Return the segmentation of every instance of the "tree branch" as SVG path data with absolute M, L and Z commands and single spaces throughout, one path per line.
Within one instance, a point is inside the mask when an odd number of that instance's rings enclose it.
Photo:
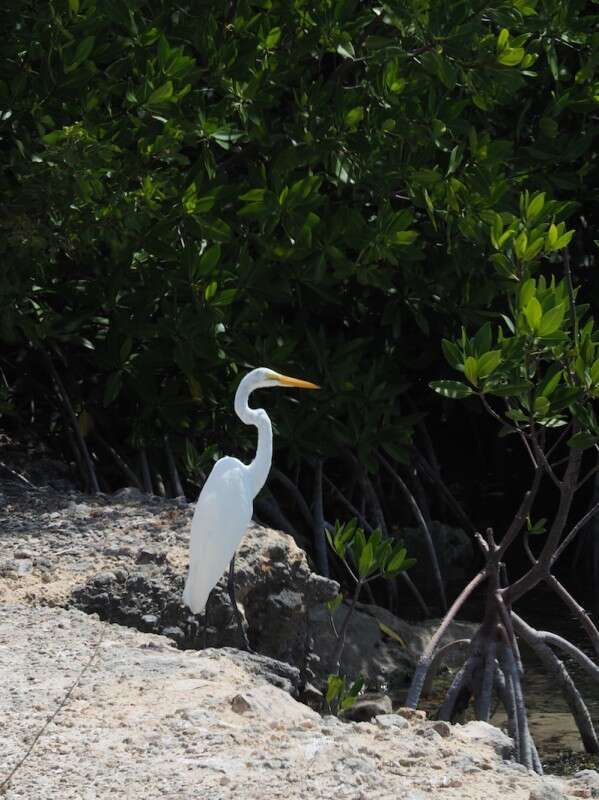
M 599 502 L 597 502 L 579 521 L 570 531 L 554 553 L 551 559 L 551 565 L 553 565 L 563 552 L 573 540 L 578 533 L 599 511 Z
M 595 651 L 599 658 L 599 631 L 586 611 L 554 576 L 550 574 L 545 577 L 545 582 L 552 588 L 574 615 L 581 626 L 585 631 L 590 640 Z

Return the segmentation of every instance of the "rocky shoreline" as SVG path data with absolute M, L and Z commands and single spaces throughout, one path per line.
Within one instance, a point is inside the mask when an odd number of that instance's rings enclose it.
M 25 487 L 8 481 L 0 486 L 0 679 L 4 688 L 0 701 L 0 786 L 52 714 L 56 714 L 4 792 L 7 798 L 139 798 L 206 798 L 210 800 L 311 797 L 384 800 L 437 798 L 498 798 L 508 792 L 516 799 L 533 800 L 599 796 L 599 775 L 589 769 L 568 780 L 534 775 L 506 758 L 511 742 L 499 729 L 480 723 L 450 726 L 401 711 L 380 714 L 369 722 L 345 722 L 322 715 L 294 698 L 302 684 L 320 669 L 318 656 L 307 667 L 301 660 L 319 636 L 312 619 L 333 587 L 310 572 L 304 555 L 287 536 L 264 529 L 249 530 L 240 562 L 240 597 L 252 636 L 262 635 L 259 649 L 276 659 L 243 653 L 225 646 L 233 628 L 223 623 L 227 594 L 221 590 L 210 634 L 220 649 L 176 649 L 178 633 L 165 631 L 168 614 L 159 621 L 164 637 L 151 632 L 157 622 L 147 610 L 145 623 L 137 624 L 152 579 L 161 587 L 169 574 L 174 603 L 178 603 L 178 584 L 185 570 L 191 506 L 183 502 L 151 499 L 127 489 L 114 496 L 86 496 L 63 488 Z M 89 615 L 73 607 L 78 592 L 96 603 L 99 595 L 126 600 L 136 617 L 128 624 L 151 629 L 144 633 L 99 619 L 103 609 L 88 607 Z M 383 673 L 392 666 L 398 644 L 381 639 L 372 649 L 377 655 L 363 667 Z M 421 641 L 408 624 L 393 620 L 407 641 L 401 669 L 407 670 Z M 380 635 L 374 608 L 362 607 L 355 635 Z M 281 625 L 295 625 L 294 638 L 271 629 L 278 614 Z M 291 570 L 296 596 L 286 581 Z M 81 672 L 80 682 L 60 707 Z M 136 595 L 131 587 L 143 578 Z M 162 594 L 155 607 L 165 608 Z
M 499 798 L 508 793 L 515 800 L 560 800 L 565 797 L 591 797 L 599 794 L 596 772 L 566 781 L 550 777 L 541 778 L 501 756 L 511 741 L 497 729 L 483 723 L 450 726 L 421 719 L 421 715 L 385 714 L 370 722 L 344 723 L 333 717 L 323 717 L 291 697 L 267 659 L 230 650 L 178 651 L 169 639 L 105 623 L 79 611 L 13 604 L 0 606 L 0 674 L 4 688 L 0 707 L 3 723 L 0 735 L 0 781 L 5 778 L 86 666 L 83 676 L 4 791 L 8 800 L 126 798 L 205 798 L 209 800 L 303 798 L 362 800 L 424 800 L 438 797 L 475 800 Z

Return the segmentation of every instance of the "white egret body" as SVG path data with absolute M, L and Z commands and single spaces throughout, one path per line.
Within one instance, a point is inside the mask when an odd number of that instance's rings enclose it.
M 313 389 L 318 388 L 315 384 L 279 374 L 266 368 L 258 368 L 247 374 L 242 380 L 236 393 L 234 407 L 239 418 L 246 424 L 256 426 L 258 430 L 258 442 L 256 456 L 250 464 L 246 464 L 233 457 L 223 457 L 214 466 L 200 493 L 193 517 L 191 530 L 189 570 L 183 594 L 183 601 L 194 614 L 203 613 L 210 593 L 226 570 L 252 518 L 254 498 L 265 484 L 272 462 L 272 429 L 269 417 L 263 409 L 250 408 L 248 402 L 250 393 L 256 389 L 277 386 L 288 386 Z

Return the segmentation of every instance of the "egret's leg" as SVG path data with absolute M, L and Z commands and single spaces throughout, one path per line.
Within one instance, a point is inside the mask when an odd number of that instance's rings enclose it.
M 208 611 L 209 601 L 210 597 L 208 597 L 206 603 L 204 611 L 203 637 L 203 649 L 206 649 L 208 646 L 208 622 L 209 620 L 208 615 Z
M 242 648 L 248 652 L 252 652 L 244 626 L 240 611 L 237 605 L 235 594 L 235 556 L 234 554 L 229 564 L 228 587 L 228 591 L 237 626 Z

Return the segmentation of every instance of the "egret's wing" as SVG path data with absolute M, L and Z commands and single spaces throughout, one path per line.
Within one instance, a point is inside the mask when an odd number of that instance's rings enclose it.
M 203 613 L 209 594 L 225 571 L 239 544 L 251 519 L 252 511 L 252 499 L 244 466 L 234 459 L 223 459 L 214 468 L 199 497 L 192 522 L 189 571 L 183 595 L 184 603 L 195 613 Z

